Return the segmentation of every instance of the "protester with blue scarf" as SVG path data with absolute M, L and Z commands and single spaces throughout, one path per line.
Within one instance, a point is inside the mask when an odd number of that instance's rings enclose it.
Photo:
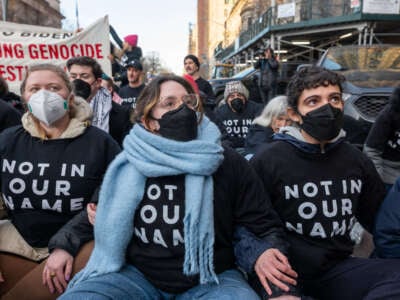
M 138 100 L 136 110 L 137 123 L 123 142 L 124 150 L 111 164 L 106 174 L 100 191 L 94 231 L 95 247 L 86 268 L 74 277 L 62 299 L 174 299 L 207 299 L 219 297 L 226 299 L 258 299 L 257 295 L 246 282 L 242 274 L 236 269 L 233 242 L 234 231 L 238 226 L 263 239 L 256 251 L 247 250 L 250 270 L 257 265 L 269 281 L 294 283 L 296 274 L 291 270 L 286 258 L 278 249 L 274 249 L 276 240 L 282 238 L 282 227 L 254 172 L 243 158 L 232 150 L 220 146 L 220 133 L 215 124 L 194 109 L 200 110 L 200 102 L 193 102 L 193 89 L 183 78 L 171 75 L 157 77 L 145 88 Z M 286 273 L 291 279 L 279 279 L 276 274 Z M 269 236 L 272 242 L 268 243 Z

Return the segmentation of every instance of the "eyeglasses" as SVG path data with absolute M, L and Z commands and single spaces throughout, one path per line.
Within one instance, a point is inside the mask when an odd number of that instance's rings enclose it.
M 197 109 L 199 105 L 199 96 L 196 94 L 188 94 L 183 96 L 182 99 L 183 102 L 190 107 Z
M 197 109 L 199 105 L 199 96 L 196 94 L 186 94 L 188 95 L 183 95 L 180 100 L 175 96 L 168 96 L 164 98 L 160 99 L 160 103 L 164 106 L 169 106 L 176 107 L 178 103 L 182 102 L 186 104 L 189 107 L 193 109 Z

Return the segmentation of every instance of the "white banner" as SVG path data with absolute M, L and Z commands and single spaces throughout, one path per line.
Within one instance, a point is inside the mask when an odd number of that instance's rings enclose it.
M 9 22 L 0 22 L 0 75 L 8 82 L 10 90 L 18 94 L 20 85 L 26 70 L 30 65 L 42 63 L 52 63 L 66 68 L 66 62 L 69 58 L 77 56 L 88 56 L 97 60 L 106 74 L 111 74 L 111 64 L 107 57 L 110 52 L 109 25 L 108 16 L 105 16 L 80 32 L 76 33 L 55 28 L 13 23 Z
M 363 5 L 363 13 L 378 14 L 399 14 L 400 5 L 400 1 L 398 0 L 364 0 Z
M 279 18 L 283 18 L 294 17 L 295 15 L 295 2 L 291 2 L 291 3 L 282 4 L 278 5 L 278 9 L 277 16 Z

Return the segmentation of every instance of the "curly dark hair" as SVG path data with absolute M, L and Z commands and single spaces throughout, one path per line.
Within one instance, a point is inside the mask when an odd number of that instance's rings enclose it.
M 311 66 L 302 68 L 295 73 L 288 84 L 287 88 L 288 106 L 296 109 L 300 95 L 306 89 L 312 89 L 321 86 L 335 85 L 339 86 L 340 92 L 343 92 L 342 84 L 345 80 L 344 76 L 343 76 L 332 71 L 326 69 L 322 67 L 315 66 Z
M 93 76 L 97 79 L 102 77 L 103 71 L 99 63 L 94 59 L 90 57 L 86 56 L 81 56 L 79 57 L 74 57 L 69 59 L 66 64 L 68 71 L 70 71 L 72 65 L 87 66 L 92 68 Z

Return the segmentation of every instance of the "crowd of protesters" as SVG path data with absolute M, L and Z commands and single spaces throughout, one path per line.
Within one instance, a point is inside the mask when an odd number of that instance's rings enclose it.
M 105 74 L 95 59 L 83 56 L 69 59 L 64 68 L 50 64 L 33 65 L 27 71 L 20 88 L 20 96 L 10 92 L 6 81 L 0 78 L 0 295 L 1 299 L 335 299 L 400 299 L 400 205 L 396 202 L 400 196 L 399 138 L 400 88 L 394 90 L 389 106 L 382 111 L 368 137 L 363 152 L 348 141 L 352 134 L 342 96 L 343 76 L 320 67 L 305 67 L 296 72 L 288 85 L 286 95 L 277 95 L 273 84 L 266 88 L 267 79 L 261 79 L 260 84 L 265 90 L 263 104 L 253 102 L 244 83 L 234 80 L 226 84 L 223 105 L 216 107 L 212 87 L 200 74 L 201 63 L 195 55 L 190 54 L 183 58 L 184 75 L 162 74 L 145 83 L 138 35 L 128 35 L 121 42 L 121 50 L 112 52 L 113 74 Z M 377 246 L 371 257 L 353 257 L 355 243 L 351 234 L 356 223 L 372 234 Z M 269 47 L 257 65 L 265 75 L 277 66 L 273 50 Z M 117 86 L 115 77 L 123 78 Z

